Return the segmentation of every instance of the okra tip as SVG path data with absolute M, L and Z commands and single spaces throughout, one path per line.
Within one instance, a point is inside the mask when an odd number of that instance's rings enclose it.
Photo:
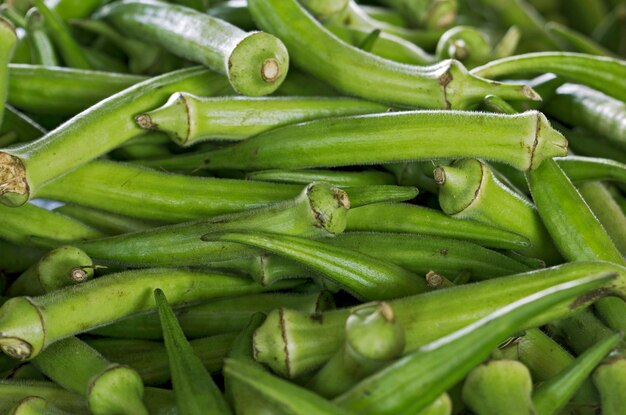
M 352 349 L 356 350 L 360 355 L 368 357 L 375 360 L 389 360 L 400 355 L 405 347 L 405 341 L 404 330 L 396 321 L 392 307 L 388 303 L 382 302 L 370 304 L 365 304 L 354 309 L 352 311 L 346 322 L 345 330 L 346 332 L 346 340 Z
M 545 159 L 567 155 L 568 143 L 567 139 L 558 131 L 553 128 L 547 118 L 541 112 L 537 112 L 537 118 L 535 134 L 535 138 L 531 149 L 529 170 L 537 168 Z
M 0 202 L 6 205 L 14 207 L 23 205 L 29 200 L 30 191 L 27 179 L 25 166 L 19 158 L 5 152 L 0 152 Z
M 42 349 L 44 345 L 46 331 L 38 307 L 32 303 L 28 297 L 15 297 L 4 303 L 0 309 L 0 349 L 9 356 L 19 360 L 26 360 L 36 356 Z
M 281 308 L 269 313 L 265 320 L 253 334 L 253 356 L 256 361 L 271 364 L 272 369 L 279 374 L 286 377 L 290 377 L 291 373 L 290 350 L 291 346 L 287 334 L 287 322 L 284 317 L 285 309 Z
M 347 224 L 347 213 L 350 206 L 350 202 L 346 192 L 338 188 L 327 183 L 318 182 L 310 184 L 306 187 L 305 192 L 308 198 L 310 208 L 315 220 L 316 226 L 325 229 L 329 232 L 334 234 L 343 232 Z
M 151 130 L 158 130 L 164 132 L 174 141 L 179 145 L 184 146 L 187 142 L 191 134 L 192 124 L 190 118 L 190 109 L 186 98 L 188 94 L 177 92 L 171 96 L 163 106 L 141 114 L 135 117 L 135 121 L 141 128 Z
M 7 37 L 11 38 L 13 43 L 17 42 L 17 35 L 15 27 L 11 21 L 2 16 L 0 16 L 0 31 L 2 32 L 2 36 L 3 38 Z

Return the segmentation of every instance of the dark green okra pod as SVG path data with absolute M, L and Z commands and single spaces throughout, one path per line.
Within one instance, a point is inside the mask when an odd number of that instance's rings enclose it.
M 4 108 L 7 98 L 9 74 L 8 71 L 8 64 L 12 59 L 15 47 L 18 41 L 17 35 L 13 24 L 3 17 L 0 17 L 0 125 L 2 123 Z
M 32 396 L 23 399 L 12 408 L 8 414 L 9 415 L 31 415 L 35 414 L 44 415 L 71 415 L 71 413 L 62 410 L 43 398 Z
M 441 37 L 437 45 L 436 54 L 439 59 L 445 59 L 450 58 L 458 60 L 469 67 L 474 67 L 485 63 L 490 60 L 491 52 L 491 45 L 488 36 L 483 32 L 476 28 L 469 26 L 456 26 L 444 33 Z
M 5 107 L 5 111 L 1 126 L 0 127 L 0 133 L 4 133 L 11 132 L 16 134 L 16 138 L 14 142 L 23 142 L 32 141 L 43 136 L 46 132 L 46 130 L 29 117 L 22 113 L 12 106 L 7 104 Z
M 546 30 L 555 37 L 568 44 L 572 47 L 574 51 L 594 55 L 607 56 L 615 58 L 619 58 L 619 56 L 613 52 L 597 42 L 593 39 L 567 26 L 560 23 L 551 21 L 546 24 Z
M 609 357 L 606 361 L 602 362 L 595 370 L 593 374 L 593 381 L 601 395 L 602 409 L 604 415 L 618 415 L 623 413 L 624 407 L 623 399 L 626 388 L 626 360 L 624 357 L 614 358 Z
M 577 183 L 589 181 L 614 181 L 626 183 L 626 164 L 607 158 L 575 156 L 568 156 L 555 158 L 561 168 L 573 183 Z
M 395 319 L 392 308 L 386 303 L 373 303 L 354 308 L 346 321 L 345 330 L 346 341 L 340 349 L 315 375 L 307 384 L 308 388 L 327 398 L 333 398 L 344 392 L 364 378 L 380 369 L 401 355 L 404 348 L 404 332 Z
M 294 63 L 343 92 L 367 99 L 411 107 L 464 109 L 480 101 L 485 94 L 497 94 L 507 99 L 537 99 L 537 95 L 530 88 L 520 85 L 495 83 L 482 78 L 468 76 L 467 70 L 457 61 L 449 60 L 427 67 L 423 67 L 401 64 L 375 56 L 341 41 L 322 26 L 294 0 L 252 0 L 247 4 L 258 26 L 279 37 L 285 42 Z M 317 45 L 313 49 L 309 45 Z
M 143 131 L 134 122 L 131 115 L 158 105 L 174 92 L 182 90 L 207 95 L 223 90 L 226 86 L 222 78 L 203 69 L 195 67 L 181 70 L 150 79 L 133 86 L 99 103 L 74 117 L 37 141 L 14 148 L 0 150 L 0 202 L 12 206 L 22 205 L 44 184 L 105 153 Z M 87 146 L 84 141 L 84 136 L 91 136 Z
M 158 44 L 174 54 L 205 65 L 218 72 L 227 76 L 233 88 L 244 95 L 257 96 L 270 94 L 278 88 L 287 74 L 289 65 L 289 55 L 281 40 L 267 33 L 261 32 L 246 32 L 224 21 L 188 8 L 157 1 L 124 0 L 107 5 L 97 13 L 97 17 L 107 19 L 126 33 L 144 40 Z
M 420 27 L 436 28 L 445 27 L 451 24 L 456 17 L 458 4 L 456 0 L 383 0 L 384 3 L 395 9 L 405 17 L 413 26 Z
M 38 248 L 30 247 L 17 243 L 13 243 L 0 239 L 0 272 L 9 273 L 17 273 L 25 271 L 29 267 L 37 262 L 46 252 Z

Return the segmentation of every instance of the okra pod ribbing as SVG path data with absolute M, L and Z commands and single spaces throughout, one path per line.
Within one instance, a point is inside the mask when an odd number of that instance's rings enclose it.
M 517 115 L 509 115 L 455 111 L 410 111 L 370 115 L 340 117 L 285 126 L 261 134 L 232 146 L 207 152 L 177 157 L 179 163 L 197 168 L 218 169 L 252 170 L 347 166 L 365 164 L 381 164 L 412 160 L 427 160 L 441 158 L 482 158 L 510 164 L 520 170 L 534 169 L 546 158 L 566 155 L 567 141 L 561 134 L 552 128 L 546 118 L 540 112 L 532 111 Z M 456 127 L 461 124 L 465 127 L 461 130 Z M 160 165 L 158 160 L 154 160 L 155 165 Z
M 137 116 L 136 121 L 142 128 L 159 130 L 165 132 L 180 146 L 189 146 L 201 141 L 212 139 L 233 140 L 242 140 L 280 126 L 322 118 L 337 116 L 385 112 L 387 107 L 380 104 L 348 98 L 280 97 L 259 98 L 247 97 L 234 97 L 202 98 L 191 94 L 177 93 L 172 96 L 165 105 Z
M 188 8 L 157 1 L 124 0 L 116 2 L 101 9 L 98 13 L 98 17 L 107 19 L 126 33 L 151 42 L 155 42 L 172 53 L 205 65 L 227 76 L 233 88 L 244 95 L 257 96 L 270 94 L 278 88 L 287 74 L 289 65 L 289 55 L 281 40 L 267 33 L 261 32 L 246 32 L 224 21 Z
M 599 182 L 587 182 L 579 185 L 578 190 L 591 210 L 602 225 L 618 250 L 624 255 L 626 255 L 626 216 L 605 186 Z
M 572 156 L 554 158 L 570 180 L 575 183 L 589 181 L 616 181 L 626 183 L 626 164 L 611 159 L 603 158 Z
M 14 381 L 0 380 L 0 404 L 15 404 L 26 397 L 33 396 L 40 397 L 55 403 L 56 406 L 71 413 L 83 414 L 88 412 L 87 403 L 82 397 L 74 393 L 68 391 L 50 382 L 34 381 Z
M 430 0 L 423 1 L 417 0 L 386 0 L 382 2 L 399 11 L 409 22 L 418 27 L 423 27 L 436 28 L 445 27 L 451 24 L 455 19 L 457 12 L 457 2 L 454 0 L 442 0 L 438 1 Z
M 623 402 L 623 391 L 626 390 L 626 359 L 622 357 L 620 358 L 612 358 L 600 364 L 593 374 L 593 381 L 600 393 L 603 413 L 606 415 L 618 415 L 623 412 L 624 407 Z
M 395 184 L 395 179 L 391 174 L 375 170 L 365 170 L 356 172 L 348 171 L 327 170 L 315 169 L 307 169 L 303 170 L 268 170 L 250 173 L 247 174 L 247 179 L 265 181 L 304 184 L 316 181 L 324 181 L 340 186 L 386 185 Z
M 67 204 L 54 209 L 54 211 L 74 219 L 78 220 L 107 235 L 113 235 L 122 234 L 130 232 L 148 229 L 155 225 L 138 219 L 123 216 L 99 210 L 81 206 Z
M 32 63 L 44 66 L 59 66 L 59 64 L 55 50 L 50 39 L 45 31 L 44 18 L 36 8 L 32 8 L 26 15 L 26 28 L 28 32 L 28 38 Z
M 189 68 L 163 75 L 137 84 L 99 103 L 74 117 L 37 141 L 16 148 L 0 150 L 0 202 L 12 206 L 23 205 L 41 185 L 78 167 L 108 151 L 143 131 L 134 122 L 131 115 L 159 104 L 174 92 L 182 90 L 209 95 L 226 87 L 222 78 L 201 68 Z M 89 144 L 84 143 L 84 136 L 90 136 Z
M 500 95 L 506 99 L 526 100 L 539 98 L 531 89 L 522 85 L 502 84 L 469 75 L 466 69 L 457 61 L 449 60 L 427 67 L 423 67 L 401 64 L 375 56 L 341 41 L 322 26 L 294 0 L 252 0 L 247 3 L 254 20 L 260 28 L 276 35 L 285 42 L 293 62 L 318 78 L 324 80 L 337 89 L 349 94 L 372 100 L 412 107 L 464 109 L 480 101 L 485 95 L 492 94 Z
M 11 60 L 18 40 L 13 24 L 8 21 L 4 17 L 0 17 L 0 124 L 2 123 L 4 108 L 7 99 L 8 83 L 9 77 L 8 68 L 8 64 Z

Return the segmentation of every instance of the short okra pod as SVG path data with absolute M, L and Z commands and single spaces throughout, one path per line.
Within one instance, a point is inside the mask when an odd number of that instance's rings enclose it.
M 89 256 L 79 249 L 69 246 L 64 246 L 51 251 L 42 257 L 39 262 L 28 269 L 17 279 L 12 283 L 7 293 L 11 297 L 23 295 L 33 296 L 40 295 L 75 284 L 81 283 L 93 277 L 94 271 L 93 262 Z
M 487 357 L 496 346 L 508 335 L 524 326 L 533 318 L 561 302 L 576 302 L 579 297 L 596 290 L 613 278 L 615 274 L 604 273 L 576 281 L 560 284 L 519 300 L 494 312 L 470 325 L 424 346 L 364 380 L 334 400 L 341 407 L 363 414 L 412 414 L 428 405 L 442 393 L 464 377 L 470 370 Z
M 40 397 L 54 403 L 60 409 L 67 411 L 71 413 L 82 414 L 88 413 L 87 403 L 84 398 L 77 394 L 66 390 L 57 385 L 47 381 L 20 381 L 0 380 L 0 408 L 9 409 L 2 406 L 6 404 L 10 405 L 14 405 L 23 399 L 32 396 Z
M 12 408 L 8 414 L 9 415 L 31 415 L 35 414 L 44 415 L 71 415 L 70 413 L 62 410 L 49 401 L 40 397 L 32 396 L 23 399 Z
M 520 100 L 537 99 L 537 95 L 528 86 L 496 83 L 482 78 L 470 76 L 465 68 L 458 61 L 448 60 L 426 67 L 401 64 L 375 56 L 341 41 L 322 26 L 294 0 L 254 0 L 249 2 L 249 8 L 258 26 L 279 37 L 285 42 L 294 63 L 345 93 L 367 99 L 411 107 L 464 109 L 480 101 L 485 94 L 498 94 L 507 99 L 516 99 Z M 316 44 L 315 48 L 305 47 Z
M 301 97 L 269 97 L 265 98 L 243 97 L 226 97 L 206 98 L 184 93 L 177 93 L 172 96 L 165 105 L 137 116 L 136 121 L 143 128 L 166 132 L 180 146 L 189 146 L 201 141 L 214 139 L 229 140 L 243 140 L 268 130 L 290 124 L 335 116 L 386 112 L 387 107 L 383 105 L 349 98 Z
M 532 390 L 532 379 L 528 368 L 523 364 L 514 360 L 491 360 L 478 366 L 471 371 L 465 380 L 463 386 L 463 400 L 477 415 L 496 415 L 506 413 L 513 415 L 526 415 L 534 413 L 531 396 Z
M 508 231 L 472 221 L 453 218 L 439 211 L 416 205 L 404 204 L 377 204 L 349 209 L 346 231 L 383 232 L 419 234 L 454 239 L 461 239 L 487 247 L 503 249 L 521 249 L 529 246 L 529 241 L 524 237 Z
M 143 383 L 137 372 L 125 366 L 109 362 L 95 350 L 80 340 L 74 337 L 69 337 L 52 344 L 32 361 L 34 365 L 48 377 L 66 389 L 84 396 L 88 403 L 89 409 L 94 415 L 117 414 L 148 414 L 142 401 L 143 395 Z
M 618 415 L 622 413 L 624 408 L 623 401 L 623 391 L 626 390 L 626 359 L 623 357 L 617 357 L 615 358 L 610 358 L 601 363 L 594 371 L 592 379 L 599 392 L 601 397 L 602 408 L 604 415 Z
M 169 73 L 137 84 L 99 103 L 76 116 L 35 142 L 18 147 L 0 151 L 0 202 L 12 206 L 22 205 L 44 184 L 105 153 L 143 131 L 134 122 L 132 114 L 156 106 L 174 92 L 182 90 L 207 95 L 223 90 L 226 86 L 223 78 L 196 67 Z M 85 135 L 92 136 L 87 146 L 84 141 Z
M 307 384 L 308 388 L 327 398 L 333 398 L 344 392 L 364 378 L 380 369 L 401 355 L 404 348 L 404 332 L 395 319 L 392 308 L 386 303 L 373 303 L 354 308 L 346 321 L 345 330 L 346 341 L 340 349 L 314 376 Z
M 347 166 L 366 164 L 382 164 L 402 161 L 477 157 L 507 163 L 520 170 L 534 169 L 546 158 L 566 155 L 567 141 L 561 134 L 552 128 L 546 118 L 539 112 L 531 111 L 516 115 L 509 115 L 455 111 L 408 111 L 403 112 L 341 117 L 290 125 L 271 130 L 229 147 L 206 152 L 180 156 L 173 159 L 176 165 L 186 165 L 201 169 L 252 170 Z M 153 160 L 151 164 L 167 168 L 167 161 Z M 465 125 L 463 130 L 456 128 L 460 124 Z
M 374 185 L 391 185 L 396 183 L 394 178 L 391 174 L 372 169 L 359 171 L 345 171 L 333 170 L 311 169 L 303 170 L 270 170 L 248 173 L 246 177 L 250 180 L 266 181 L 284 183 L 305 184 L 317 181 L 323 181 L 331 183 L 335 185 L 344 187 Z
M 45 30 L 44 18 L 36 8 L 32 8 L 26 15 L 26 26 L 28 33 L 28 38 L 31 56 L 31 63 L 44 66 L 59 66 L 59 62 L 55 50 L 49 37 Z
M 4 108 L 7 98 L 9 74 L 8 65 L 12 58 L 18 39 L 13 24 L 8 21 L 4 17 L 0 17 L 0 124 L 2 123 Z
M 156 1 L 144 1 L 126 0 L 113 3 L 102 8 L 96 16 L 110 21 L 125 33 L 157 44 L 174 54 L 205 65 L 218 72 L 227 76 L 233 88 L 244 95 L 257 96 L 270 94 L 278 88 L 287 74 L 289 65 L 289 55 L 281 40 L 267 33 L 261 32 L 246 32 L 224 21 L 188 8 Z M 193 27 L 192 31 L 187 29 Z
M 528 256 L 542 259 L 549 264 L 561 263 L 561 258 L 552 241 L 550 236 L 534 206 L 523 198 L 505 187 L 494 175 L 487 165 L 475 159 L 457 161 L 449 166 L 438 166 L 435 170 L 435 181 L 440 185 L 439 198 L 440 206 L 444 212 L 454 217 L 473 220 L 510 231 L 527 237 L 530 242 L 530 247 L 519 250 Z
M 620 334 L 616 334 L 601 341 L 580 355 L 572 363 L 556 376 L 542 383 L 533 393 L 532 400 L 538 415 L 550 415 L 558 413 L 567 403 L 583 382 L 587 378 L 606 355 L 615 347 L 622 337 Z
M 626 183 L 626 164 L 611 159 L 605 158 L 574 156 L 568 156 L 555 158 L 559 166 L 573 183 L 577 183 L 589 181 L 614 181 Z
M 149 269 L 112 274 L 37 297 L 15 297 L 4 304 L 0 309 L 0 347 L 8 354 L 20 359 L 34 358 L 41 350 L 58 340 L 73 335 L 140 313 L 153 310 L 155 306 L 151 296 L 146 294 L 157 288 L 163 289 L 174 304 L 182 304 L 219 297 L 264 292 L 270 290 L 247 279 L 221 274 L 174 269 Z M 295 283 L 284 283 L 283 286 L 293 286 Z M 78 308 L 82 313 L 71 313 Z M 100 303 L 105 307 L 94 306 Z
M 493 61 L 472 70 L 471 73 L 479 76 L 493 78 L 505 77 L 520 74 L 551 72 L 569 81 L 589 86 L 608 95 L 621 100 L 626 100 L 626 81 L 622 75 L 626 69 L 626 61 L 605 57 L 600 57 L 586 54 L 565 52 L 538 52 L 509 57 Z
M 427 291 L 427 286 L 424 279 L 394 264 L 366 255 L 354 250 L 333 246 L 320 242 L 298 237 L 257 232 L 239 233 L 227 232 L 225 233 L 208 233 L 201 238 L 206 241 L 224 241 L 252 246 L 283 256 L 301 263 L 318 272 L 331 281 L 339 285 L 351 294 L 360 299 L 369 300 L 385 300 Z
M 166 351 L 172 376 L 172 383 L 176 398 L 178 410 L 184 414 L 202 414 L 208 411 L 212 414 L 222 414 L 226 415 L 232 413 L 224 397 L 187 340 L 162 290 L 156 289 L 154 293 L 154 297 L 161 323 Z

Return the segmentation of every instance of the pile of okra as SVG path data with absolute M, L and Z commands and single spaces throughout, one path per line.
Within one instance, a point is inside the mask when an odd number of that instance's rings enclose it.
M 626 414 L 626 5 L 622 0 L 6 0 L 0 4 L 0 414 L 189 415 L 437 415 Z

